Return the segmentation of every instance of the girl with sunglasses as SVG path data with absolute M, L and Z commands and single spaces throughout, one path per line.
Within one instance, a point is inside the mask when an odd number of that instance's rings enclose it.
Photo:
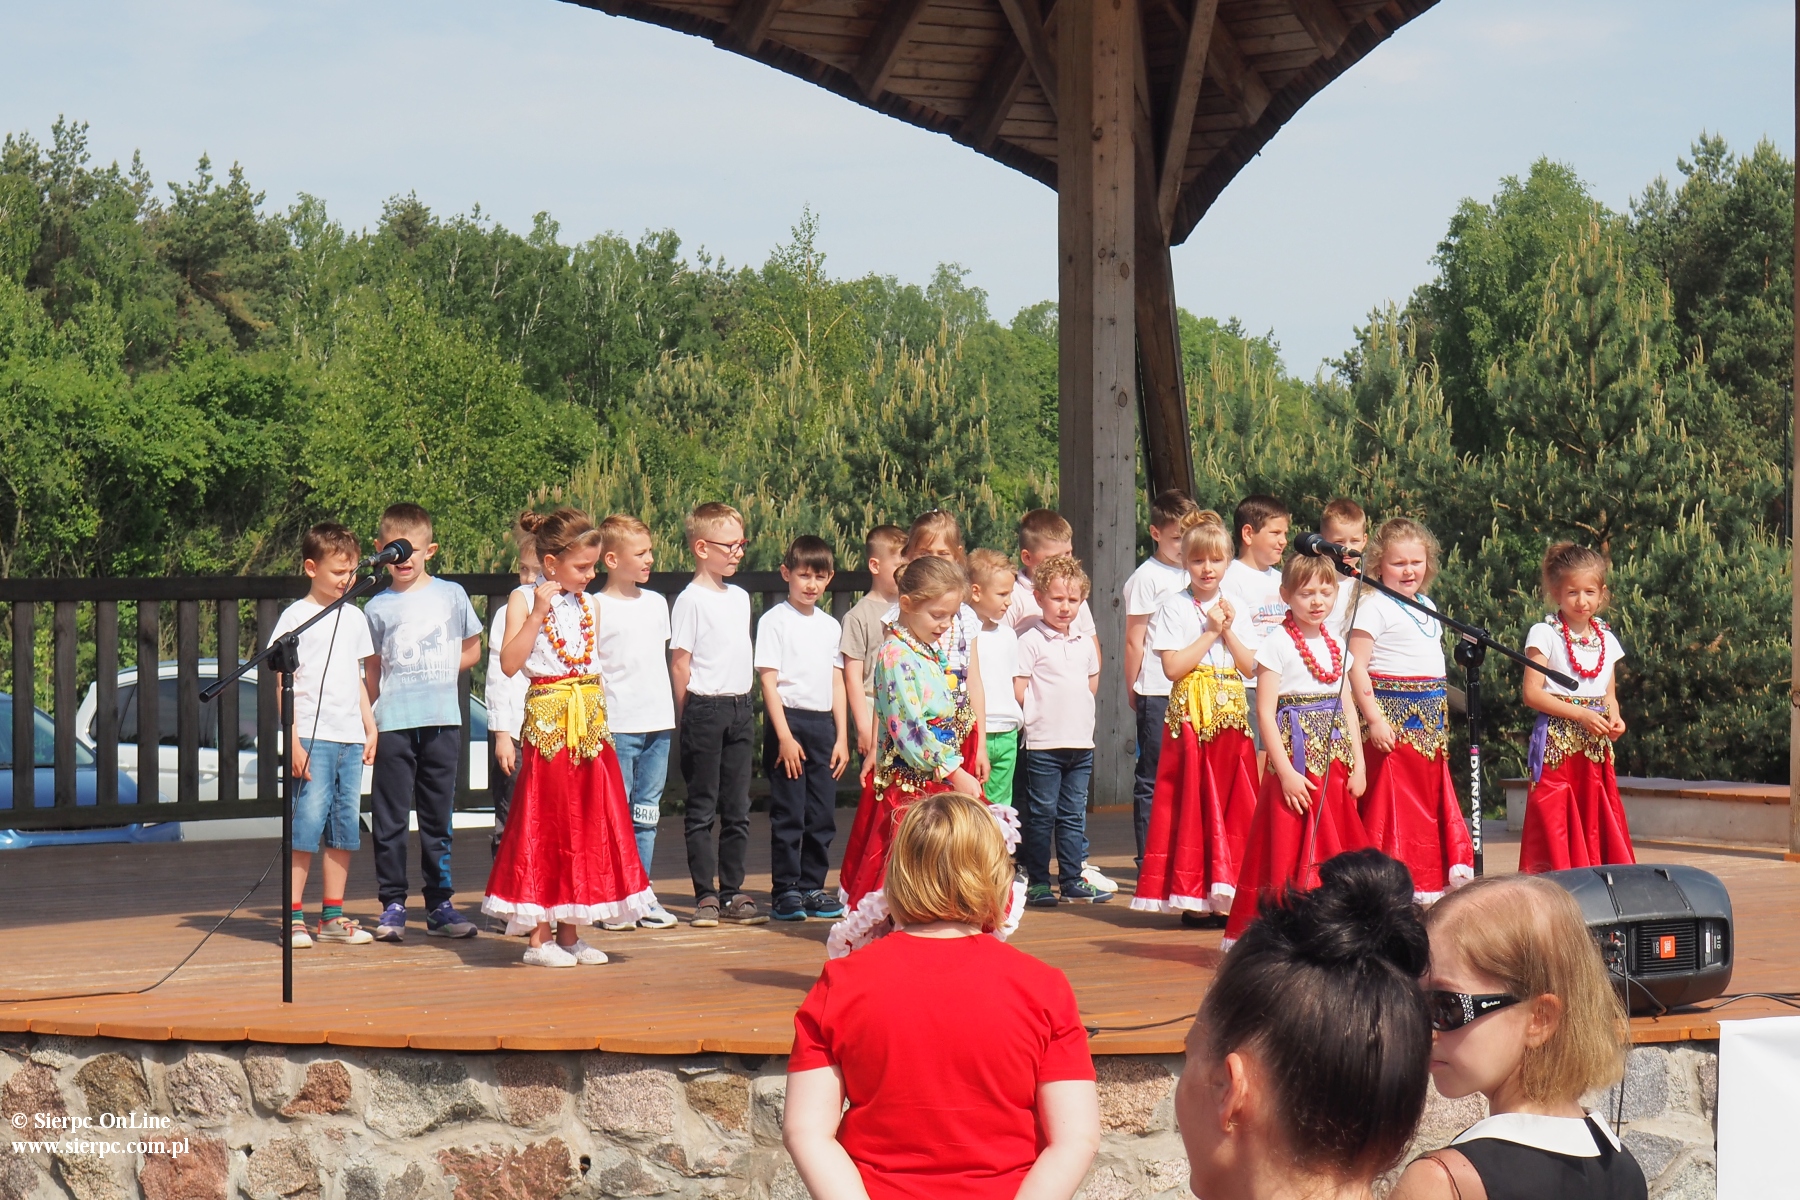
M 1426 984 L 1434 1038 L 1430 1071 L 1441 1095 L 1454 1100 L 1481 1091 L 1491 1113 L 1440 1150 L 1411 1163 L 1392 1196 L 1398 1200 L 1645 1200 L 1648 1191 L 1643 1171 L 1601 1118 L 1582 1109 L 1579 1097 L 1621 1079 L 1627 1030 L 1626 1016 L 1573 897 L 1552 882 L 1524 875 L 1480 879 L 1438 901 L 1426 917 L 1431 955 Z

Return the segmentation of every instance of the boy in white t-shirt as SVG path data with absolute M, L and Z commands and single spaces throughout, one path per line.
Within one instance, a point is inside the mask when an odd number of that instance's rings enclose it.
M 1192 499 L 1179 490 L 1169 488 L 1152 499 L 1148 531 L 1155 550 L 1129 577 L 1122 592 L 1126 616 L 1125 621 L 1124 673 L 1129 702 L 1136 716 L 1136 754 L 1133 785 L 1133 811 L 1138 863 L 1141 867 L 1159 763 L 1163 726 L 1172 685 L 1163 670 L 1159 655 L 1147 651 L 1147 628 L 1164 598 L 1188 585 L 1188 572 L 1179 559 L 1183 519 L 1200 511 Z
M 685 522 L 687 544 L 697 563 L 693 581 L 677 596 L 671 611 L 670 668 L 680 745 L 680 764 L 686 788 L 685 835 L 687 858 L 697 900 L 692 925 L 709 928 L 723 922 L 748 925 L 765 924 L 769 918 L 743 890 L 749 829 L 749 790 L 753 741 L 751 690 L 753 675 L 749 595 L 725 580 L 737 571 L 748 544 L 742 514 L 722 501 L 697 505 Z
M 780 572 L 789 586 L 788 599 L 765 612 L 757 626 L 754 663 L 761 685 L 766 712 L 765 771 L 770 783 L 772 914 L 776 920 L 841 919 L 845 913 L 841 901 L 823 889 L 834 835 L 837 782 L 849 761 L 844 658 L 839 648 L 842 630 L 838 621 L 818 606 L 836 570 L 831 546 L 816 536 L 802 535 L 789 544 Z
M 315 942 L 304 921 L 302 900 L 312 858 L 324 843 L 323 900 L 317 940 L 345 944 L 368 944 L 373 936 L 343 915 L 342 907 L 351 855 L 360 847 L 360 786 L 363 766 L 374 761 L 378 741 L 372 708 L 361 680 L 362 660 L 372 653 L 371 634 L 362 610 L 346 604 L 299 635 L 299 663 L 293 679 L 294 709 L 287 733 L 294 748 L 294 772 L 300 786 L 294 804 L 291 869 L 293 905 L 289 937 L 294 948 L 311 947 Z M 357 572 L 361 544 L 349 529 L 336 523 L 314 525 L 303 538 L 303 568 L 312 583 L 308 595 L 284 610 L 271 635 L 271 643 L 301 626 L 346 593 Z
M 608 722 L 632 814 L 636 847 L 647 877 L 651 873 L 675 717 L 667 654 L 671 628 L 669 603 L 662 594 L 641 587 L 649 580 L 655 557 L 649 527 L 633 515 L 612 515 L 599 525 L 606 582 L 598 597 L 597 653 L 606 697 Z M 678 923 L 660 904 L 635 923 L 643 928 L 669 928 Z M 608 929 L 631 928 L 630 922 L 602 925 Z
M 873 527 L 866 536 L 864 564 L 871 577 L 871 588 L 844 617 L 840 650 L 843 656 L 847 701 L 855 730 L 858 756 L 867 761 L 874 752 L 873 679 L 870 661 L 886 634 L 884 615 L 898 604 L 896 573 L 905 564 L 902 555 L 908 532 L 890 523 Z
M 1355 501 L 1340 497 L 1330 501 L 1322 512 L 1319 530 L 1325 540 L 1346 547 L 1360 561 L 1361 553 L 1369 541 L 1366 513 Z M 1340 639 L 1348 638 L 1353 597 L 1357 586 L 1352 578 L 1339 574 L 1338 591 L 1328 625 Z
M 1238 557 L 1228 566 L 1220 588 L 1235 610 L 1235 632 L 1253 656 L 1271 631 L 1279 627 L 1289 608 L 1280 595 L 1282 560 L 1286 552 L 1291 525 L 1291 513 L 1278 498 L 1255 493 L 1239 502 L 1233 516 L 1239 551 Z M 1254 679 L 1246 684 L 1247 701 L 1253 714 L 1258 703 Z M 1251 721 L 1257 751 L 1264 750 L 1259 723 Z
M 985 699 L 984 734 L 991 770 L 983 788 L 989 804 L 1013 806 L 1020 729 L 1024 715 L 1016 696 L 1014 681 L 1018 673 L 1018 636 L 1004 620 L 1016 586 L 1014 565 L 1004 554 L 988 549 L 976 549 L 968 554 L 967 571 L 970 582 L 969 604 L 981 620 L 977 655 Z

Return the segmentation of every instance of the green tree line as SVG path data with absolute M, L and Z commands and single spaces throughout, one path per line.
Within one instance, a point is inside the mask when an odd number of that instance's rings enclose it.
M 941 505 L 962 515 L 974 541 L 1006 547 L 1018 512 L 1056 499 L 1056 306 L 1041 302 L 1001 322 L 962 269 L 946 264 L 923 286 L 876 274 L 846 279 L 829 272 L 810 211 L 759 267 L 687 251 L 673 230 L 569 242 L 548 213 L 516 233 L 481 212 L 440 216 L 412 196 L 390 199 L 374 229 L 348 230 L 312 195 L 277 209 L 234 166 L 221 177 L 204 157 L 189 180 L 157 188 L 144 164 L 95 164 L 83 125 L 59 120 L 46 142 L 14 133 L 0 147 L 0 500 L 0 573 L 23 576 L 290 571 L 304 525 L 331 516 L 367 533 L 388 501 L 413 498 L 436 512 L 446 569 L 504 567 L 504 530 L 520 507 L 569 499 L 599 512 L 636 511 L 657 531 L 663 567 L 680 568 L 679 516 L 699 498 L 727 498 L 749 516 L 752 566 L 770 566 L 794 533 L 824 533 L 852 563 L 866 526 Z M 1631 652 L 1621 685 L 1633 730 L 1619 746 L 1625 768 L 1640 773 L 1775 779 L 1785 772 L 1791 391 L 1793 164 L 1765 142 L 1743 155 L 1703 135 L 1672 181 L 1658 178 L 1622 213 L 1598 204 L 1571 167 L 1543 160 L 1452 214 L 1428 283 L 1402 303 L 1376 307 L 1343 356 L 1311 380 L 1290 373 L 1273 334 L 1181 313 L 1201 503 L 1226 510 L 1247 490 L 1275 491 L 1309 521 L 1332 495 L 1354 495 L 1376 518 L 1406 512 L 1437 529 L 1447 556 L 1437 599 L 1516 639 L 1542 613 L 1535 573 L 1546 543 L 1567 537 L 1603 547 L 1614 560 L 1614 619 Z M 1510 701 L 1500 708 L 1501 769 L 1518 769 L 1526 716 Z

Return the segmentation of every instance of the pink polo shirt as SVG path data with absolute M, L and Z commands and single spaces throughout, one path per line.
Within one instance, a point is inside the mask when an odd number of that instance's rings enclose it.
M 1018 633 L 1018 674 L 1028 679 L 1024 702 L 1025 745 L 1029 749 L 1092 749 L 1097 709 L 1088 680 L 1101 669 L 1094 636 L 1074 631 L 1061 635 L 1039 620 Z

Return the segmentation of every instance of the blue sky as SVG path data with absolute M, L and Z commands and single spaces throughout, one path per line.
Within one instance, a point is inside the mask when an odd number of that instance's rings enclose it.
M 943 260 L 965 265 L 999 317 L 1055 293 L 1055 197 L 1046 189 L 949 141 L 880 116 L 699 40 L 547 0 L 316 0 L 307 4 L 177 0 L 152 6 L 92 0 L 0 8 L 0 128 L 45 137 L 59 112 L 89 122 L 96 157 L 126 159 L 139 148 L 156 179 L 187 178 L 199 154 L 241 163 L 272 206 L 285 207 L 302 190 L 318 195 L 349 226 L 373 224 L 386 197 L 413 190 L 440 214 L 480 207 L 516 229 L 548 209 L 568 240 L 665 226 L 730 263 L 760 262 L 809 204 L 820 214 L 831 270 L 845 275 L 876 271 L 923 283 Z M 1291 368 L 1304 373 L 1344 349 L 1371 306 L 1404 296 L 1431 275 L 1429 258 L 1455 205 L 1547 155 L 1572 164 L 1603 201 L 1621 208 L 1707 129 L 1745 149 L 1765 135 L 1792 155 L 1794 6 L 1772 0 L 1444 0 L 1314 99 L 1240 176 L 1174 258 L 1181 305 L 1276 333 Z

